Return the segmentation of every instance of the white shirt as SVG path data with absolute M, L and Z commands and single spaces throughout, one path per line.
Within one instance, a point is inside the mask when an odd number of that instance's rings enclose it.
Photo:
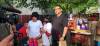
M 43 45 L 46 46 L 50 46 L 51 42 L 51 36 L 48 37 L 45 32 L 44 34 L 43 32 L 42 37 Z M 49 33 L 51 33 L 52 25 L 51 23 L 46 23 L 48 24 L 44 24 L 43 28 Z
M 31 19 L 28 24 L 28 34 L 29 38 L 36 38 L 36 37 L 41 35 L 40 32 L 40 28 L 42 28 L 42 22 L 39 20 L 38 20 L 35 22 L 34 23 Z

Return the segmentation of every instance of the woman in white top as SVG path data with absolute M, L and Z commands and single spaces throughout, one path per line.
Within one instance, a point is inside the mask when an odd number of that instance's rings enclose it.
M 52 25 L 48 20 L 48 18 L 44 18 L 43 21 L 43 25 L 42 36 L 43 46 L 50 46 L 51 42 L 51 33 Z

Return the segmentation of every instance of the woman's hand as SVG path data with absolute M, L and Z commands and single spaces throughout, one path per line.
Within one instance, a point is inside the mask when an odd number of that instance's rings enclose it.
M 46 31 L 46 29 L 42 28 L 41 31 L 43 33 L 47 32 Z
M 38 36 L 34 39 L 38 39 L 37 40 L 41 38 L 41 35 Z

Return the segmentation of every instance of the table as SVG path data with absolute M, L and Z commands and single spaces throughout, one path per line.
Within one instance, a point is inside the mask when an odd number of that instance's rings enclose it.
M 88 40 L 83 44 L 87 44 L 82 46 L 92 46 L 91 43 L 91 37 L 92 33 L 90 32 L 87 31 L 89 30 L 80 30 L 76 29 L 77 30 L 73 31 L 70 32 L 76 35 L 80 35 L 86 38 Z
M 75 33 L 83 35 L 91 35 L 91 33 L 89 32 L 78 32 L 72 31 L 70 32 Z

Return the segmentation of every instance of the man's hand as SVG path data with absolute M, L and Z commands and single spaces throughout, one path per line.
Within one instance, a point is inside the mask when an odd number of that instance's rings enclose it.
M 60 41 L 63 41 L 64 39 L 64 37 L 62 37 L 61 36 Z

